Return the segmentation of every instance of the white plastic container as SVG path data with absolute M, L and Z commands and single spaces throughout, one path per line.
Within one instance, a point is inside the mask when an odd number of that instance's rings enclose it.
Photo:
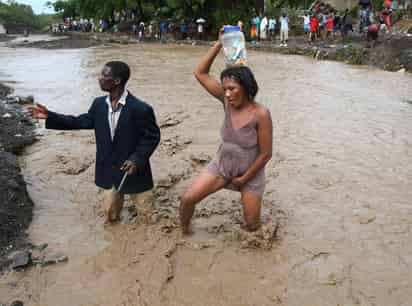
M 224 59 L 227 66 L 240 65 L 246 65 L 246 53 L 245 40 L 244 35 L 239 26 L 226 26 L 223 31 L 222 40 Z

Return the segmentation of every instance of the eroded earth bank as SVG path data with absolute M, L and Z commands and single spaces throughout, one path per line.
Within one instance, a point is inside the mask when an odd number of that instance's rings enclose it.
M 29 225 L 32 218 L 32 212 L 33 204 L 27 192 L 25 183 L 20 171 L 18 156 L 26 147 L 35 141 L 34 132 L 34 125 L 23 112 L 21 104 L 24 100 L 11 96 L 13 89 L 5 85 L 0 82 L 0 166 L 1 170 L 0 179 L 0 270 L 10 264 L 11 260 L 7 254 L 30 245 L 26 239 L 25 231 Z
M 224 116 L 220 105 L 204 92 L 193 78 L 192 71 L 206 48 L 195 46 L 154 45 L 107 45 L 88 49 L 50 50 L 0 48 L 0 67 L 5 67 L 4 79 L 17 81 L 14 86 L 20 94 L 34 94 L 36 100 L 57 111 L 78 114 L 87 110 L 94 96 L 100 95 L 96 79 L 102 65 L 110 59 L 122 59 L 130 64 L 133 73 L 128 90 L 154 106 L 162 133 L 162 143 L 152 159 L 156 183 L 153 212 L 144 215 L 130 207 L 124 209 L 122 224 L 110 227 L 103 227 L 102 194 L 93 184 L 95 151 L 93 133 L 88 131 L 72 132 L 47 131 L 40 126 L 39 141 L 27 149 L 21 163 L 30 196 L 35 204 L 34 218 L 27 234 L 35 246 L 47 243 L 50 252 L 60 252 L 69 258 L 67 262 L 45 267 L 37 266 L 21 271 L 7 273 L 0 278 L 0 302 L 7 303 L 17 299 L 30 306 L 107 305 L 300 305 L 411 305 L 412 276 L 411 209 L 412 148 L 410 124 L 412 117 L 410 75 L 348 66 L 332 62 L 318 62 L 304 57 L 286 56 L 250 51 L 249 61 L 261 88 L 257 99 L 271 110 L 274 123 L 274 157 L 267 168 L 267 187 L 265 192 L 262 230 L 252 235 L 241 229 L 242 217 L 238 194 L 223 190 L 197 206 L 193 237 L 181 237 L 177 225 L 178 196 L 216 151 L 219 141 L 219 128 Z M 213 71 L 216 75 L 224 66 L 220 57 Z

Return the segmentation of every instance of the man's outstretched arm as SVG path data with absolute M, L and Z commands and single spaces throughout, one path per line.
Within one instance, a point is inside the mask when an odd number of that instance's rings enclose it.
M 37 103 L 33 105 L 28 106 L 28 109 L 34 119 L 46 119 L 46 128 L 50 129 L 65 130 L 86 129 L 90 129 L 94 128 L 94 108 L 95 102 L 94 102 L 87 113 L 76 116 L 59 114 L 48 110 L 45 106 Z

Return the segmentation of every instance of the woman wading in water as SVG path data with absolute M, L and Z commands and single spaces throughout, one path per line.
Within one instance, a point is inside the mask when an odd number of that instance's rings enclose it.
M 272 123 L 269 110 L 254 100 L 259 88 L 253 74 L 249 68 L 244 66 L 230 67 L 221 72 L 220 82 L 209 74 L 211 65 L 222 47 L 220 33 L 219 39 L 201 60 L 196 69 L 195 76 L 200 83 L 208 92 L 222 103 L 225 113 L 225 117 L 221 132 L 221 144 L 217 152 L 217 156 L 195 180 L 181 197 L 180 212 L 182 231 L 186 234 L 190 233 L 190 221 L 193 215 L 196 204 L 209 195 L 223 188 L 240 191 L 243 205 L 244 216 L 248 230 L 253 231 L 259 228 L 262 197 L 265 186 L 265 180 L 264 167 L 271 158 L 272 154 Z

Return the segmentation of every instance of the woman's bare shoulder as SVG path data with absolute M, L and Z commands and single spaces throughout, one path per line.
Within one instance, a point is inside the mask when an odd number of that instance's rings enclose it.
M 256 110 L 256 115 L 258 120 L 263 120 L 267 119 L 271 117 L 270 110 L 265 106 L 257 102 L 255 102 Z

